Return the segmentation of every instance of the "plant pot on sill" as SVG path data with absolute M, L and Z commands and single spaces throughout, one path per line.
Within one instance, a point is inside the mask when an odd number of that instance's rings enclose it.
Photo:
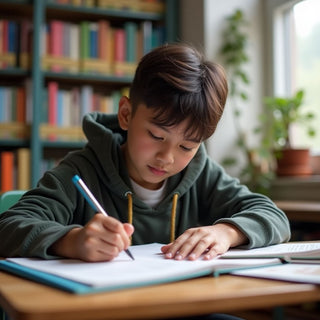
M 287 148 L 289 149 L 284 149 L 280 151 L 280 155 L 277 158 L 277 168 L 276 172 L 277 176 L 308 176 L 312 174 L 312 171 L 310 157 L 310 153 L 309 149 L 293 149 Z

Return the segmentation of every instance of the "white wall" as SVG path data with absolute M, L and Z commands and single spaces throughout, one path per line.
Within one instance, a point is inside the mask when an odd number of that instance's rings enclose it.
M 242 125 L 247 131 L 250 144 L 254 145 L 257 141 L 257 136 L 251 133 L 257 122 L 257 118 L 262 109 L 262 100 L 265 93 L 265 74 L 264 69 L 265 53 L 265 47 L 263 3 L 264 0 L 191 0 L 183 0 L 181 7 L 181 30 L 182 40 L 193 43 L 198 47 L 203 50 L 209 60 L 223 64 L 219 52 L 222 40 L 222 33 L 225 26 L 225 18 L 230 15 L 238 8 L 243 11 L 249 23 L 248 33 L 249 39 L 248 48 L 249 62 L 246 69 L 251 82 L 250 87 L 248 90 L 249 101 L 240 107 L 243 111 L 241 118 Z M 235 156 L 240 159 L 243 159 L 242 154 L 236 151 L 235 144 L 237 136 L 234 127 L 234 120 L 229 102 L 227 102 L 226 108 L 217 130 L 213 136 L 208 142 L 208 150 L 211 156 L 219 162 L 225 157 L 231 155 Z M 228 172 L 233 175 L 237 175 L 240 168 L 234 168 Z

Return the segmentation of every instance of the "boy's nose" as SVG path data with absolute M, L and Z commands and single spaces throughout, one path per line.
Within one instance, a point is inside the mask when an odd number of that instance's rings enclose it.
M 164 164 L 170 164 L 174 163 L 174 156 L 172 151 L 170 147 L 163 147 L 157 154 L 157 160 L 162 162 Z

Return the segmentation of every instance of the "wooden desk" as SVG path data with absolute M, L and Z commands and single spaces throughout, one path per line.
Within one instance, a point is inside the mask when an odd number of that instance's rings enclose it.
M 79 320 L 122 319 L 157 319 L 167 317 L 193 315 L 204 313 L 227 312 L 288 305 L 320 300 L 320 286 L 308 284 L 297 284 L 286 282 L 239 277 L 228 275 L 221 276 L 217 278 L 208 277 L 155 286 L 105 293 L 81 296 L 74 295 L 11 275 L 0 271 L 0 304 L 13 320 Z
M 308 201 L 304 201 L 282 200 L 276 200 L 275 202 L 277 206 L 285 212 L 287 216 L 290 221 L 311 222 L 320 223 L 320 202 Z

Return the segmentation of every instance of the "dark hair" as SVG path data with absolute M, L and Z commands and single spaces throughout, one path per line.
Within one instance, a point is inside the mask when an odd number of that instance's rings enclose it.
M 167 44 L 153 50 L 142 58 L 137 68 L 130 90 L 130 98 L 132 105 L 134 114 L 139 104 L 143 103 L 149 108 L 157 109 L 154 119 L 155 124 L 166 126 L 173 126 L 178 124 L 188 118 L 189 123 L 187 135 L 200 140 L 204 140 L 208 138 L 213 134 L 222 115 L 228 92 L 228 87 L 225 73 L 222 67 L 217 64 L 207 61 L 204 58 L 197 50 L 187 45 L 181 44 Z

